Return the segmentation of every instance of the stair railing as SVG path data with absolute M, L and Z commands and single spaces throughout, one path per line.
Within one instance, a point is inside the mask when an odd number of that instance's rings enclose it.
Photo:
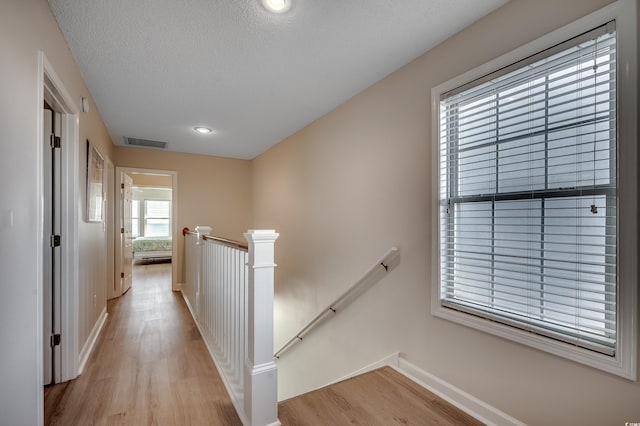
M 211 236 L 211 227 L 198 226 L 195 233 L 184 229 L 186 282 L 182 290 L 184 297 L 242 422 L 246 426 L 278 425 L 277 408 L 277 367 L 272 358 L 273 342 L 274 246 L 278 234 L 271 230 L 251 230 L 244 234 L 247 244 Z
M 345 306 L 348 301 L 350 296 L 354 295 L 358 290 L 362 290 L 366 283 L 370 283 L 376 275 L 382 272 L 388 272 L 396 259 L 399 255 L 399 249 L 394 246 L 389 249 L 362 277 L 331 303 L 303 327 L 276 352 L 273 356 L 275 359 L 279 359 L 281 355 L 297 343 L 302 341 L 305 336 L 331 313 L 336 314 L 340 305 Z

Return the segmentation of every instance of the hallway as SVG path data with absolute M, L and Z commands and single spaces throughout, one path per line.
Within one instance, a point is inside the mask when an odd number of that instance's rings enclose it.
M 180 294 L 171 291 L 171 264 L 150 264 L 135 266 L 134 271 L 134 285 L 123 297 L 108 301 L 108 319 L 83 374 L 74 381 L 53 386 L 45 392 L 45 425 L 198 425 L 202 424 L 231 425 L 241 424 L 202 339 Z
M 108 301 L 109 316 L 83 374 L 73 381 L 46 387 L 44 425 L 242 425 L 180 292 L 171 292 L 171 264 L 154 263 L 134 266 L 133 286 L 124 296 Z M 475 425 L 480 423 L 388 367 L 279 403 L 280 422 L 284 425 L 321 425 L 364 424 L 371 425 L 408 424 Z

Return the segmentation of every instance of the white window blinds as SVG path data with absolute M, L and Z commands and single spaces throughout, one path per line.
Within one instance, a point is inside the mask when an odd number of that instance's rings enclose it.
M 613 22 L 442 95 L 440 101 L 440 297 L 442 305 L 610 355 L 616 354 L 616 47 L 615 26 Z

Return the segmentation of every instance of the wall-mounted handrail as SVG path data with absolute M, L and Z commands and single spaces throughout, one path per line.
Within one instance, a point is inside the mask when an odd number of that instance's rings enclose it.
M 389 267 L 399 254 L 399 249 L 394 246 L 389 249 L 359 280 L 343 293 L 310 321 L 297 333 L 289 340 L 274 354 L 274 358 L 279 359 L 282 354 L 296 343 L 302 341 L 305 335 L 309 333 L 328 313 L 337 313 L 337 305 L 344 301 L 352 294 L 371 278 L 374 273 L 382 271 L 389 272 Z

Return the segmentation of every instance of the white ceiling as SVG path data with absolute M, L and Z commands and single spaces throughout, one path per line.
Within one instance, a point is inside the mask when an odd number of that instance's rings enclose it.
M 508 0 L 294 0 L 288 13 L 278 15 L 269 13 L 255 0 L 49 0 L 50 5 L 114 141 L 120 145 L 128 137 L 169 142 L 167 150 L 248 159 L 255 157 L 501 5 Z M 216 133 L 204 136 L 195 133 L 192 128 L 199 125 L 213 128 Z

